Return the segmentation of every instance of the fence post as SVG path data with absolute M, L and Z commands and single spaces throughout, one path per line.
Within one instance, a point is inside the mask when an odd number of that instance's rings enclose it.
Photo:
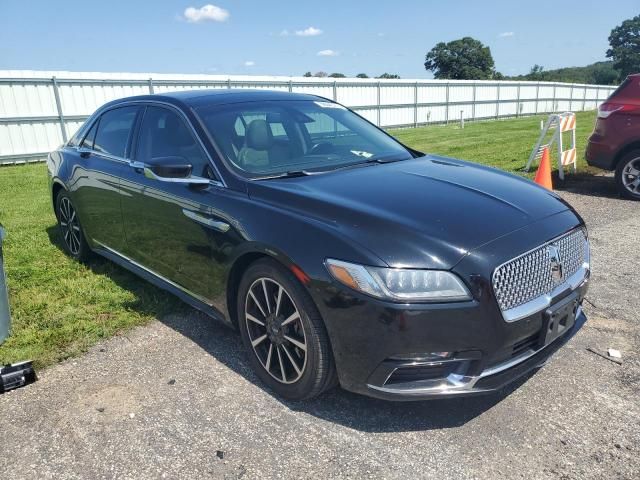
M 518 84 L 517 89 L 516 109 L 516 118 L 518 118 L 520 113 L 520 84 Z
M 536 88 L 536 94 L 535 109 L 535 113 L 537 116 L 539 105 L 538 107 L 539 101 L 539 92 L 540 84 L 538 81 Z
M 417 127 L 418 123 L 418 83 L 416 80 L 414 87 L 414 128 Z
M 446 101 L 445 114 L 445 124 L 448 124 L 449 116 L 449 105 L 450 89 L 450 85 L 447 81 L 446 88 L 446 96 L 445 103 Z
M 334 80 L 333 85 L 333 100 L 336 101 L 337 101 L 337 81 Z
M 381 83 L 379 80 L 377 83 L 377 126 L 381 127 Z
M 553 91 L 553 103 L 552 112 L 553 112 L 557 111 L 556 94 L 556 88 L 557 86 L 554 82 Z
M 293 91 L 292 84 L 292 80 L 290 79 L 288 83 L 288 91 L 291 92 Z
M 63 142 L 66 143 L 68 139 L 63 111 L 62 108 L 57 80 L 54 75 L 52 78 L 52 83 L 58 116 L 59 118 L 60 126 Z
M 574 85 L 572 82 L 570 90 L 570 100 L 569 111 L 572 111 L 573 109 L 573 99 Z
M 229 77 L 227 80 L 227 88 L 230 89 L 231 89 L 231 80 Z
M 472 120 L 475 120 L 476 114 L 476 85 L 474 82 L 472 89 Z
M 497 83 L 497 94 L 496 107 L 495 118 L 498 119 L 499 117 L 500 96 L 500 83 Z
M 152 78 L 149 78 L 148 80 L 148 84 L 149 94 L 153 95 L 154 93 L 154 88 Z
M 584 90 L 582 106 L 582 111 L 584 111 L 586 106 L 587 88 L 585 85 Z

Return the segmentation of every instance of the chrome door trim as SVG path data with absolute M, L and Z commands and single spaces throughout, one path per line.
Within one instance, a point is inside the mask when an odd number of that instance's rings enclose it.
M 197 294 L 174 282 L 161 275 L 119 252 L 105 245 L 98 241 L 94 240 L 99 246 L 99 248 L 103 249 L 133 265 L 143 270 L 149 274 L 170 285 L 178 289 L 197 300 L 211 307 L 215 308 L 214 303 L 210 300 Z
M 230 229 L 230 225 L 228 223 L 221 221 L 217 221 L 213 219 L 200 214 L 189 209 L 183 208 L 182 211 L 185 216 L 196 222 L 212 228 L 223 233 L 225 233 Z

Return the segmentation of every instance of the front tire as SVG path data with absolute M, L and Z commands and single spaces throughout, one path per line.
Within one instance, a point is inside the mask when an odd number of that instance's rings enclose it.
M 622 157 L 622 158 L 618 163 L 615 174 L 616 183 L 620 192 L 623 197 L 634 200 L 640 200 L 640 150 L 633 150 Z
M 311 297 L 292 273 L 273 260 L 265 259 L 252 264 L 245 273 L 240 283 L 237 302 L 238 324 L 251 366 L 261 380 L 279 395 L 292 400 L 303 400 L 315 397 L 336 384 L 336 373 L 330 345 L 324 324 Z
M 56 215 L 64 249 L 67 254 L 78 261 L 84 261 L 89 258 L 91 251 L 85 237 L 74 205 L 69 195 L 66 191 L 62 190 L 56 197 Z

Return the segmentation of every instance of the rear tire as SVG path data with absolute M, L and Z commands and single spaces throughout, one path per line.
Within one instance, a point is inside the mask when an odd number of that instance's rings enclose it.
M 622 157 L 616 168 L 615 177 L 618 188 L 622 196 L 628 199 L 636 200 L 640 200 L 640 150 L 633 150 Z
M 55 211 L 64 249 L 66 253 L 74 259 L 81 262 L 86 260 L 90 257 L 91 251 L 85 237 L 74 205 L 69 195 L 66 191 L 62 190 L 57 195 L 55 203 L 56 207 Z
M 237 312 L 238 324 L 251 366 L 261 380 L 280 396 L 293 400 L 306 400 L 317 396 L 337 384 L 337 377 L 329 339 L 324 324 L 316 307 L 309 294 L 291 272 L 273 260 L 265 259 L 256 262 L 247 269 L 240 283 L 237 300 Z

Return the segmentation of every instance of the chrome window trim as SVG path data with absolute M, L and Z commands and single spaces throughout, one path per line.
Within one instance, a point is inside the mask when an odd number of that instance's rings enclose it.
M 178 113 L 185 122 L 201 148 L 205 154 L 208 161 L 218 177 L 218 179 L 210 179 L 210 184 L 217 187 L 224 188 L 228 187 L 218 168 L 189 119 L 180 108 L 168 102 L 150 99 L 151 100 L 138 100 L 124 101 L 120 103 L 106 107 L 101 107 L 85 122 L 91 126 L 84 131 L 80 143 L 82 142 L 93 125 L 103 114 L 114 109 L 134 105 L 142 106 L 153 105 L 168 107 Z M 99 154 L 107 159 L 131 164 L 135 159 L 128 159 L 100 152 L 94 149 L 87 149 L 93 154 Z M 76 149 L 77 152 L 81 147 L 68 147 L 66 144 L 65 147 Z M 141 126 L 137 126 L 137 133 L 139 134 Z
M 572 229 L 548 241 L 504 262 L 496 267 L 493 271 L 491 277 L 492 291 L 495 299 L 495 290 L 493 286 L 494 277 L 497 271 L 506 265 L 527 255 L 551 244 L 581 229 L 584 233 L 585 251 L 585 258 L 582 266 L 572 275 L 556 286 L 553 290 L 519 306 L 504 311 L 500 310 L 505 321 L 511 323 L 517 321 L 534 314 L 550 306 L 554 298 L 567 289 L 574 290 L 590 277 L 590 249 L 587 231 L 583 226 Z

